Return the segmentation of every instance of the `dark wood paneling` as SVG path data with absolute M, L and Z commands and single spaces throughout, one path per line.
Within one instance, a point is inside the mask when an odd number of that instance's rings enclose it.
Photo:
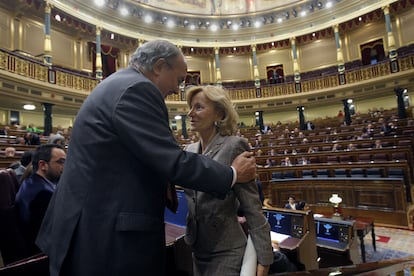
M 341 207 L 347 216 L 352 216 L 373 217 L 377 223 L 390 224 L 407 228 L 408 224 L 406 211 L 407 209 L 404 181 L 401 179 L 385 179 L 371 181 L 367 179 L 334 178 L 314 179 L 309 179 L 291 179 L 288 181 L 277 181 L 269 183 L 270 195 L 269 202 L 272 206 L 279 207 L 283 207 L 286 203 L 289 195 L 294 195 L 297 201 L 304 201 L 313 209 L 318 210 L 318 208 L 323 207 L 325 213 L 328 208 L 332 213 L 332 206 L 329 202 L 329 199 L 333 193 L 338 193 L 343 200 Z

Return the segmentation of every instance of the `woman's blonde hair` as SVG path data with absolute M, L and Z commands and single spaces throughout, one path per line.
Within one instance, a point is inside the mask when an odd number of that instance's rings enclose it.
M 239 117 L 232 102 L 228 93 L 225 89 L 220 86 L 207 85 L 205 86 L 192 86 L 186 90 L 187 98 L 187 102 L 188 106 L 191 106 L 191 102 L 193 97 L 198 93 L 203 92 L 208 99 L 214 103 L 215 110 L 224 114 L 222 120 L 218 121 L 216 126 L 220 134 L 224 136 L 229 136 L 235 134 L 237 129 L 237 124 Z

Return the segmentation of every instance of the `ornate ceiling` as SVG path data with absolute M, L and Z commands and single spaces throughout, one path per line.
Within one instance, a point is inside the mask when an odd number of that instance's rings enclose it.
M 229 47 L 265 43 L 283 40 L 323 30 L 379 9 L 396 1 L 397 0 L 318 0 L 299 1 L 287 0 L 279 1 L 273 0 L 141 0 L 47 0 L 53 7 L 54 12 L 62 12 L 99 27 L 106 31 L 132 38 L 147 40 L 158 38 L 168 39 L 178 45 L 193 47 Z M 98 6 L 97 2 L 101 2 L 101 6 Z
M 310 5 L 318 6 L 318 1 L 322 5 L 323 1 L 278 0 L 145 0 L 141 1 L 137 0 L 125 1 L 140 6 L 145 5 L 166 11 L 170 11 L 178 13 L 187 13 L 205 15 L 218 15 L 222 16 L 229 15 L 245 14 L 259 12 L 264 12 L 280 8 L 289 9 L 289 7 L 299 6 L 301 5 L 305 6 L 307 4 L 310 8 Z M 107 1 L 110 2 L 117 2 L 115 1 Z

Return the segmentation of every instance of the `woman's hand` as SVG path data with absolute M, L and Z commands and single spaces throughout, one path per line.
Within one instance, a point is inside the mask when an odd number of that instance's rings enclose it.
M 257 267 L 257 276 L 266 276 L 268 275 L 269 267 L 271 266 L 264 266 L 260 264 L 258 264 Z

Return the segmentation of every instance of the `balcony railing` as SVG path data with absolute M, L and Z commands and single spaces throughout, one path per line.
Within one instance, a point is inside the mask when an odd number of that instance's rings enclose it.
M 5 70 L 17 74 L 21 76 L 75 90 L 76 91 L 90 92 L 99 82 L 96 78 L 83 75 L 77 72 L 55 66 L 47 66 L 41 60 L 24 56 L 0 48 L 0 70 Z M 251 100 L 259 98 L 264 98 L 293 95 L 297 93 L 294 81 L 278 84 L 266 84 L 262 85 L 259 94 L 255 87 L 227 88 L 230 94 L 232 100 Z M 392 74 L 389 60 L 385 62 L 373 65 L 353 69 L 345 72 L 345 80 L 346 84 L 351 84 L 366 81 L 375 78 L 381 78 Z M 335 88 L 341 86 L 338 74 L 332 74 L 301 81 L 301 92 L 309 92 Z M 414 53 L 407 55 L 398 57 L 398 61 L 399 71 L 405 71 L 414 69 Z M 167 101 L 178 102 L 183 102 L 181 95 L 171 95 L 167 97 Z
M 40 59 L 32 58 L 2 49 L 0 49 L 0 70 L 5 70 L 12 73 L 39 81 L 47 83 L 55 84 L 62 87 L 85 92 L 85 91 L 90 92 L 99 82 L 96 78 L 90 77 L 55 66 L 46 66 Z

